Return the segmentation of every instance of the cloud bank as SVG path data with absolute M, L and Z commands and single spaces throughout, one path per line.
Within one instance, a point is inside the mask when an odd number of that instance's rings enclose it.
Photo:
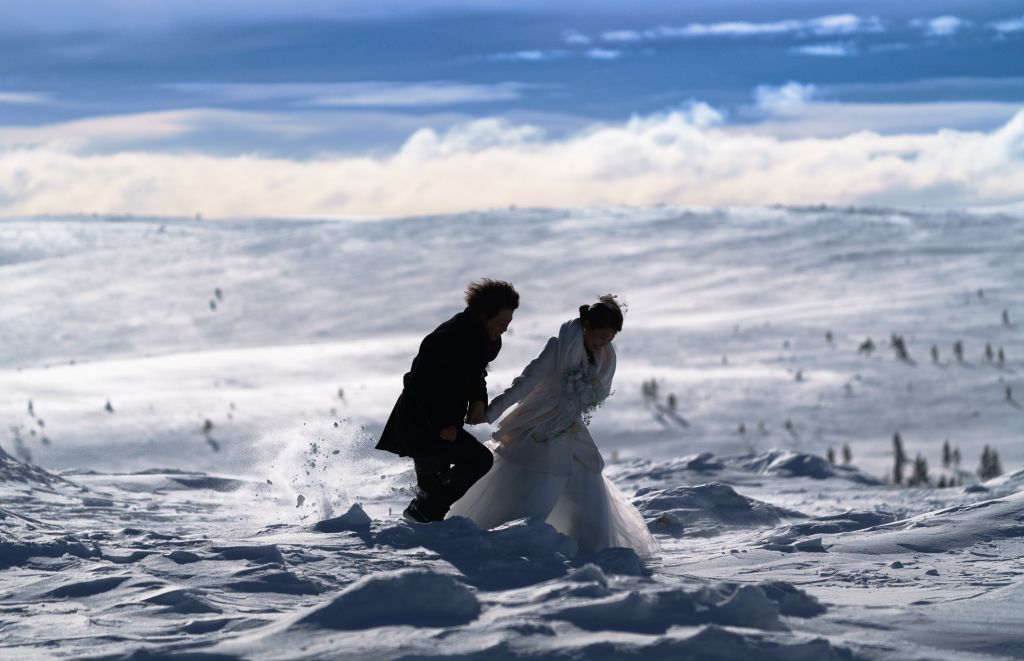
M 378 82 L 339 83 L 177 83 L 163 86 L 168 89 L 209 100 L 239 103 L 282 101 L 300 105 L 331 107 L 410 107 L 493 102 L 519 99 L 526 85 L 520 83 L 474 84 L 443 81 L 425 81 L 412 83 Z
M 812 204 L 816 203 L 962 207 L 1009 204 L 1024 200 L 1024 109 L 999 129 L 987 132 L 942 130 L 921 134 L 880 135 L 862 131 L 832 138 L 779 139 L 723 125 L 717 111 L 698 103 L 689 109 L 612 124 L 600 124 L 555 140 L 537 128 L 494 119 L 472 121 L 442 133 L 427 129 L 415 132 L 398 151 L 381 157 L 346 157 L 294 160 L 250 156 L 220 157 L 198 154 L 126 152 L 89 156 L 55 144 L 0 148 L 0 215 L 77 213 L 187 215 L 201 213 L 207 217 L 304 217 L 358 215 L 412 215 L 509 206 L 654 205 Z M 785 108 L 807 102 L 814 90 L 793 85 L 762 93 L 761 103 Z
M 882 22 L 876 16 L 864 17 L 851 14 L 837 14 L 802 20 L 785 20 L 766 22 L 735 21 L 712 23 L 692 23 L 682 26 L 660 26 L 643 30 L 613 30 L 602 32 L 601 37 L 604 41 L 623 43 L 630 42 L 709 37 L 744 37 L 789 34 L 801 34 L 819 36 L 849 35 L 864 32 L 880 32 L 884 30 Z

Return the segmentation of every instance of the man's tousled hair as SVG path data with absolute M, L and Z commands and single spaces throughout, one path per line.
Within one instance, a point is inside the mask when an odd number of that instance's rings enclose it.
M 519 294 L 509 282 L 487 278 L 483 278 L 470 283 L 467 287 L 465 295 L 465 301 L 468 307 L 474 312 L 481 315 L 486 319 L 490 319 L 496 316 L 501 309 L 517 309 L 519 305 Z

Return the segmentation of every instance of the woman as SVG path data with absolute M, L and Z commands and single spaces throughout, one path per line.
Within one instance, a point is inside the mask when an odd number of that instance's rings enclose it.
M 659 548 L 638 511 L 602 474 L 604 462 L 586 426 L 594 410 L 609 396 L 617 359 L 611 341 L 622 328 L 623 313 L 615 297 L 607 294 L 594 304 L 580 307 L 580 317 L 563 324 L 557 337 L 550 338 L 541 354 L 532 361 L 506 391 L 493 400 L 485 413 L 492 424 L 515 402 L 520 405 L 502 419 L 492 438 L 496 443 L 494 467 L 452 506 L 449 516 L 470 517 L 480 528 L 490 528 L 518 518 L 541 519 L 577 542 L 581 553 L 594 553 L 607 547 L 630 547 L 640 554 L 655 553 Z

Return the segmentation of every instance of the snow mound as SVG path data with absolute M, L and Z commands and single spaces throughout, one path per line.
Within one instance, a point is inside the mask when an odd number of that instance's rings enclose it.
M 1007 495 L 1024 490 L 1024 468 L 1017 470 L 986 481 L 981 485 L 969 485 L 964 491 L 969 493 L 968 488 L 973 487 L 982 486 L 982 489 L 976 489 L 976 491 L 991 491 L 1001 495 Z
M 639 576 L 649 573 L 644 567 L 640 558 L 632 548 L 606 548 L 593 555 L 576 557 L 575 563 L 583 563 L 597 567 L 609 574 Z
M 580 628 L 592 631 L 621 631 L 634 633 L 663 634 L 672 626 L 692 626 L 710 624 L 745 627 L 770 631 L 784 631 L 789 629 L 779 620 L 783 612 L 782 602 L 789 613 L 813 616 L 825 611 L 814 598 L 789 584 L 777 583 L 766 586 L 731 583 L 719 583 L 691 590 L 676 588 L 647 591 L 632 591 L 597 600 L 593 603 L 562 608 L 548 614 L 547 618 L 567 621 Z
M 0 484 L 6 484 L 10 486 L 25 486 L 37 488 L 41 487 L 51 490 L 57 487 L 73 489 L 77 491 L 86 491 L 86 489 L 40 467 L 20 461 L 7 453 L 0 446 Z
M 162 612 L 184 614 L 195 614 L 222 613 L 220 609 L 208 603 L 192 590 L 172 588 L 163 590 L 142 599 L 143 602 L 165 607 Z
M 687 455 L 666 461 L 635 460 L 613 467 L 617 479 L 628 480 L 634 482 L 678 482 L 681 474 L 691 473 L 706 476 L 721 470 L 725 465 L 710 452 Z
M 582 659 L 643 659 L 647 661 L 674 661 L 693 659 L 703 661 L 851 661 L 855 658 L 849 650 L 832 645 L 828 640 L 820 638 L 797 640 L 792 636 L 782 638 L 770 633 L 739 632 L 707 624 L 697 633 L 687 638 L 661 637 L 650 643 L 621 640 L 604 641 L 575 646 L 569 646 L 545 651 L 541 657 L 535 650 L 518 650 L 506 641 L 483 650 L 463 655 L 446 655 L 442 658 L 464 661 L 489 661 L 493 659 L 507 659 L 511 660 L 544 658 L 553 661 L 578 661 Z
M 19 514 L 4 508 L 0 508 L 0 569 L 24 565 L 34 558 L 58 558 L 66 554 L 81 558 L 101 557 L 101 552 L 94 544 L 87 545 L 58 526 L 41 521 L 32 517 Z
M 357 503 L 352 505 L 346 514 L 333 518 L 321 520 L 314 525 L 314 530 L 318 532 L 333 533 L 348 531 L 362 531 L 369 530 L 372 520 L 365 512 L 360 505 Z
M 662 490 L 649 488 L 640 489 L 633 501 L 644 515 L 652 532 L 668 534 L 675 536 L 714 536 L 720 533 L 724 527 L 765 527 L 778 525 L 783 518 L 805 518 L 803 514 L 740 495 L 730 486 L 715 482 L 689 487 L 676 487 Z
M 880 480 L 849 466 L 831 465 L 826 458 L 816 455 L 788 450 L 773 449 L 763 453 L 747 455 L 734 458 L 734 462 L 740 467 L 748 471 L 782 477 L 803 477 L 815 479 L 842 478 L 865 484 L 882 484 Z
M 1024 538 L 1024 491 L 1002 498 L 956 506 L 856 532 L 844 533 L 825 539 L 825 546 L 830 551 L 870 554 L 889 554 L 910 551 L 925 553 L 940 553 L 970 547 L 977 543 L 1000 539 Z
M 289 571 L 272 570 L 256 572 L 242 580 L 226 583 L 223 587 L 227 590 L 238 592 L 259 593 L 273 593 L 297 595 L 314 595 L 324 593 L 324 587 L 316 581 L 301 578 Z
M 410 569 L 364 577 L 336 596 L 328 603 L 312 610 L 297 621 L 295 626 L 348 630 L 365 629 L 384 626 L 448 627 L 469 623 L 480 615 L 480 604 L 471 590 L 451 576 L 424 569 Z
M 816 535 L 833 534 L 861 530 L 894 522 L 898 519 L 896 514 L 882 511 L 849 511 L 841 514 L 817 517 L 807 521 L 783 526 L 771 531 L 761 538 L 761 544 L 764 548 L 788 552 L 803 550 L 811 551 L 824 550 L 817 539 L 804 539 Z
M 481 530 L 471 520 L 461 517 L 454 517 L 440 522 L 413 525 L 402 523 L 385 527 L 364 536 L 368 544 L 388 546 L 397 549 L 425 548 L 434 552 L 461 572 L 470 585 L 489 590 L 522 587 L 565 575 L 572 565 L 571 560 L 577 556 L 577 544 L 547 524 L 539 521 L 520 521 L 508 523 L 493 530 Z M 613 563 L 609 563 L 603 569 L 609 572 Z

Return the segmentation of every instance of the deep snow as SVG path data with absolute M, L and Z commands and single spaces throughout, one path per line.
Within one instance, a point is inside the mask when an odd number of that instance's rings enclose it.
M 0 655 L 15 658 L 331 658 L 576 658 L 841 659 L 1010 658 L 1024 656 L 1023 385 L 1019 377 L 1024 351 L 1024 222 L 1011 216 L 871 209 L 659 209 L 523 210 L 399 220 L 311 222 L 72 218 L 0 222 L 0 447 Z M 517 522 L 486 532 L 461 519 L 413 527 L 396 516 L 411 493 L 412 465 L 371 450 L 421 336 L 457 309 L 464 283 L 483 274 L 515 281 L 524 300 L 489 379 L 492 394 L 508 383 L 579 304 L 609 290 L 630 301 L 613 396 L 594 418 L 593 433 L 609 462 L 606 473 L 642 510 L 664 553 L 644 558 L 621 548 L 583 557 L 571 541 L 541 523 Z M 935 477 L 958 477 L 964 486 L 908 488 L 889 484 L 892 434 L 900 432 L 911 460 L 921 452 Z M 973 472 L 984 444 L 998 448 L 1007 474 L 981 484 Z M 962 451 L 961 467 L 942 468 L 939 451 L 945 438 Z M 830 465 L 824 454 L 847 443 L 853 465 Z M 895 332 L 906 339 L 911 361 L 897 359 L 889 340 Z M 644 400 L 641 385 L 657 379 L 658 401 Z M 985 358 L 985 344 L 1004 351 L 1005 362 Z M 877 347 L 870 355 L 856 349 L 869 336 Z M 951 355 L 956 340 L 964 342 L 964 362 Z

